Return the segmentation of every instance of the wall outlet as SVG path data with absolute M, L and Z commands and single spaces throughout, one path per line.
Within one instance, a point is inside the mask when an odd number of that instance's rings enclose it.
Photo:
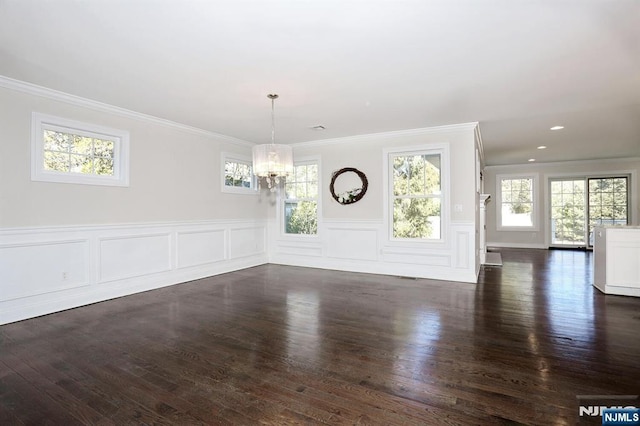
M 62 280 L 65 281 L 68 279 L 68 273 L 65 271 L 63 271 L 62 274 Z

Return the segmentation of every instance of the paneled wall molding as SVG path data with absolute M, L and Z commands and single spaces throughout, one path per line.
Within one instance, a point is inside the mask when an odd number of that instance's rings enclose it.
M 0 324 L 7 323 L 114 298 L 267 263 L 266 220 L 228 220 L 224 221 L 208 221 L 94 226 L 21 228 L 0 229 Z
M 228 251 L 227 233 L 225 229 L 205 229 L 198 230 L 178 231 L 176 234 L 175 256 L 177 269 L 182 269 L 205 265 L 223 261 L 229 258 Z
M 228 143 L 244 146 L 253 146 L 253 143 L 225 135 L 205 130 L 138 112 L 70 94 L 41 86 L 0 75 L 0 87 L 73 105 L 84 108 L 134 119 L 173 128 L 190 133 L 218 139 Z
M 234 220 L 77 226 L 0 229 L 0 324 L 7 323 L 114 298 L 271 262 L 281 264 L 368 273 L 469 282 L 476 282 L 477 276 L 474 222 L 451 222 L 448 244 L 434 247 L 428 244 L 397 245 L 389 244 L 382 220 L 331 220 L 323 221 L 316 238 L 283 238 L 273 231 L 278 229 L 274 220 Z
M 99 261 L 97 270 L 98 274 L 97 284 L 131 278 L 142 277 L 148 275 L 168 272 L 173 269 L 171 252 L 172 238 L 173 233 L 169 232 L 142 234 L 132 234 L 106 238 L 98 237 L 98 257 Z M 121 253 L 127 253 L 126 257 Z
M 323 221 L 318 230 L 318 237 L 312 245 L 302 237 L 297 240 L 290 238 L 285 239 L 279 238 L 275 221 L 269 224 L 270 236 L 269 259 L 271 263 L 368 273 L 469 282 L 477 282 L 475 235 L 475 224 L 471 222 L 459 222 L 451 223 L 450 240 L 444 244 L 435 246 L 429 243 L 390 244 L 385 235 L 385 228 L 382 221 L 374 220 L 346 220 L 332 219 Z

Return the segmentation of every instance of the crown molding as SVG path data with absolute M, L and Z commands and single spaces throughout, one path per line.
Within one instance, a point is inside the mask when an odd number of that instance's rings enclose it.
M 290 144 L 294 148 L 303 148 L 338 144 L 351 143 L 349 144 L 358 143 L 369 142 L 373 139 L 389 139 L 404 136 L 408 136 L 429 134 L 448 133 L 455 131 L 464 130 L 474 131 L 478 126 L 479 122 L 469 122 L 460 124 L 437 126 L 433 127 L 412 129 L 386 132 L 367 134 L 338 138 L 324 139 Z
M 250 142 L 183 124 L 130 110 L 101 102 L 81 97 L 56 90 L 0 75 L 0 87 L 3 88 L 41 97 L 100 112 L 107 113 L 172 128 L 194 134 L 211 138 L 220 139 L 225 142 L 246 147 L 251 147 L 256 144 Z
M 491 165 L 485 166 L 485 169 L 507 169 L 515 167 L 531 169 L 540 168 L 540 166 L 557 166 L 583 164 L 587 165 L 592 164 L 617 163 L 640 162 L 640 157 L 620 157 L 616 158 L 606 158 L 602 159 L 580 160 L 562 161 L 552 162 L 536 162 L 519 164 L 497 165 Z

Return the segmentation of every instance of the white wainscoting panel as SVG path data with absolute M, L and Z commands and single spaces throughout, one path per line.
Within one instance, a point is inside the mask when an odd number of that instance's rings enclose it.
M 225 260 L 225 229 L 214 230 L 182 232 L 177 232 L 177 266 L 179 269 L 208 264 Z
M 378 229 L 374 228 L 350 228 L 330 226 L 326 228 L 327 238 L 327 257 L 332 258 L 356 260 L 366 260 L 375 261 L 378 257 Z
M 214 221 L 70 227 L 16 228 L 0 229 L 0 325 L 75 307 L 266 263 L 266 221 L 259 220 Z
M 169 233 L 153 235 L 136 235 L 99 239 L 99 257 L 100 261 L 98 282 L 101 283 L 171 271 L 171 242 Z
M 457 223 L 450 224 L 445 242 L 437 244 L 429 243 L 400 244 L 391 242 L 386 238 L 386 228 L 381 221 L 326 220 L 319 224 L 318 234 L 311 242 L 308 236 L 282 236 L 280 229 L 273 219 L 269 226 L 269 259 L 271 263 L 339 270 L 468 282 L 477 282 L 478 265 L 476 265 L 475 224 L 471 222 Z
M 42 294 L 89 285 L 89 240 L 70 241 L 46 242 L 41 244 L 31 243 L 0 246 L 0 281 L 1 285 L 0 302 L 24 297 L 34 294 Z
M 230 229 L 230 251 L 229 256 L 231 259 L 255 255 L 260 253 L 264 253 L 266 249 L 266 229 L 264 225 L 259 227 L 240 227 Z
M 469 255 L 470 243 L 471 235 L 464 230 L 455 229 L 454 232 L 456 243 L 455 245 L 456 249 L 456 253 L 455 258 L 456 262 L 455 267 L 465 269 L 469 268 L 471 261 L 475 259 Z

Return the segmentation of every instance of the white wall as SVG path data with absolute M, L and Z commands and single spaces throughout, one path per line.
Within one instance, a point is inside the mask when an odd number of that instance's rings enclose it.
M 320 156 L 322 160 L 322 177 L 323 219 L 344 219 L 351 218 L 364 220 L 373 219 L 382 219 L 385 207 L 383 203 L 383 148 L 409 147 L 445 143 L 450 145 L 451 183 L 451 196 L 449 200 L 452 221 L 473 221 L 475 216 L 474 196 L 475 192 L 475 162 L 474 133 L 477 123 L 465 124 L 368 135 L 331 140 L 294 144 L 294 157 Z M 333 200 L 329 191 L 329 184 L 332 173 L 344 167 L 354 167 L 364 172 L 369 182 L 369 188 L 365 197 L 360 201 L 351 205 L 341 205 Z M 453 206 L 457 204 L 461 206 L 461 211 L 454 211 Z
M 487 241 L 489 246 L 547 248 L 549 243 L 549 221 L 548 204 L 545 200 L 548 195 L 548 179 L 556 177 L 627 174 L 631 174 L 631 180 L 630 184 L 631 194 L 630 224 L 635 225 L 639 224 L 640 218 L 640 187 L 639 183 L 640 171 L 640 159 L 625 159 L 547 163 L 506 166 L 489 166 L 485 168 L 484 177 L 484 192 L 491 194 L 491 201 L 487 207 Z M 537 200 L 539 220 L 540 228 L 536 231 L 498 231 L 496 222 L 497 212 L 496 176 L 501 174 L 532 174 L 538 177 L 539 188 Z
M 476 198 L 475 135 L 476 123 L 362 136 L 294 145 L 294 157 L 319 157 L 321 161 L 321 207 L 318 237 L 300 237 L 283 235 L 277 221 L 282 220 L 275 213 L 271 214 L 269 255 L 270 262 L 335 269 L 475 282 L 477 277 Z M 445 221 L 448 225 L 445 242 L 439 246 L 415 243 L 402 247 L 389 243 L 385 220 L 383 151 L 387 149 L 436 145 L 448 144 L 451 169 Z M 363 199 L 354 204 L 341 205 L 330 196 L 329 183 L 334 172 L 345 167 L 354 167 L 365 173 L 369 182 L 368 190 Z
M 0 199 L 0 228 L 64 225 L 131 223 L 144 223 L 160 221 L 176 221 L 266 217 L 268 204 L 259 196 L 250 196 L 222 193 L 220 189 L 220 153 L 224 151 L 250 155 L 250 146 L 211 134 L 193 132 L 180 128 L 122 114 L 105 112 L 49 98 L 0 87 Z M 32 110 L 74 120 L 130 131 L 130 188 L 110 187 L 42 182 L 32 182 L 30 178 L 30 128 Z

